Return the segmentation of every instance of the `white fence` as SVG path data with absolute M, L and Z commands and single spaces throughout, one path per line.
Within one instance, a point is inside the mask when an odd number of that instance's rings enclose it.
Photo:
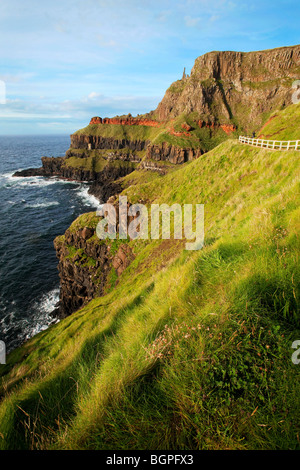
M 294 141 L 278 141 L 266 140 L 255 138 L 250 138 L 242 136 L 240 136 L 239 139 L 240 142 L 246 144 L 252 145 L 258 147 L 269 149 L 290 150 L 300 150 L 300 140 Z

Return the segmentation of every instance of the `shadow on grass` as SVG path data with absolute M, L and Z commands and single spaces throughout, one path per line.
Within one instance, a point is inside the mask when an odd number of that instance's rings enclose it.
M 61 372 L 43 382 L 32 385 L 32 390 L 28 391 L 26 397 L 18 398 L 16 395 L 8 406 L 6 417 L 7 422 L 2 424 L 5 440 L 2 444 L 3 449 L 32 449 L 41 448 L 48 445 L 62 426 L 76 414 L 75 404 L 79 394 L 84 390 L 79 390 L 79 378 L 81 389 L 84 387 L 88 389 L 91 379 L 98 369 L 101 358 L 105 355 L 104 349 L 105 345 L 110 338 L 116 335 L 123 321 L 139 306 L 144 302 L 144 298 L 154 289 L 154 282 L 147 287 L 142 290 L 126 307 L 119 310 L 114 317 L 110 325 L 105 328 L 101 333 L 97 334 L 85 341 L 77 355 L 73 359 L 71 365 Z

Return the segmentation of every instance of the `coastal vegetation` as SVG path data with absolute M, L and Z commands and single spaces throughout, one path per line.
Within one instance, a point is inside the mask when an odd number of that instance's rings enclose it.
M 149 206 L 154 203 L 205 204 L 205 244 L 201 251 L 185 251 L 184 240 L 126 240 L 135 257 L 119 277 L 113 269 L 108 277 L 106 293 L 31 339 L 8 356 L 6 365 L 1 365 L 0 445 L 2 449 L 155 449 L 173 450 L 198 449 L 299 449 L 299 366 L 292 361 L 292 342 L 300 338 L 299 319 L 300 272 L 299 267 L 299 152 L 260 149 L 240 144 L 235 138 L 229 138 L 195 160 L 174 167 L 166 175 L 138 168 L 118 181 L 131 204 L 140 201 Z M 277 112 L 260 133 L 290 140 L 299 137 L 293 124 L 299 117 L 299 103 Z M 85 227 L 95 228 L 98 220 L 94 212 L 79 217 L 69 229 L 74 234 Z M 95 235 L 86 242 L 107 244 L 116 253 L 121 240 L 100 242 Z M 158 128 L 138 129 L 133 127 L 128 132 L 160 132 Z M 69 257 L 83 255 L 70 248 Z M 93 269 L 93 259 L 85 258 L 89 268 Z

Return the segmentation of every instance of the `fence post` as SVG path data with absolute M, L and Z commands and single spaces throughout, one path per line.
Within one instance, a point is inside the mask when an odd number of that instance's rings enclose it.
M 276 141 L 266 140 L 255 138 L 251 138 L 243 136 L 239 136 L 239 142 L 246 144 L 252 145 L 257 147 L 259 146 L 262 148 L 272 149 L 287 150 L 291 149 L 300 150 L 300 140 L 294 141 Z

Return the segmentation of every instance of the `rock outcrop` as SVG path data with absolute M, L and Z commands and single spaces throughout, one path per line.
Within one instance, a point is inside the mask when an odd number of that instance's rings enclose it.
M 200 129 L 201 128 L 217 129 L 220 128 L 228 135 L 232 134 L 237 128 L 236 127 L 234 124 L 221 124 L 214 122 L 205 122 L 201 120 L 200 119 L 197 123 Z
M 104 137 L 100 135 L 73 134 L 71 137 L 71 142 L 70 149 L 82 149 L 91 150 L 95 149 L 99 150 L 110 149 L 114 149 L 114 150 L 127 148 L 132 151 L 141 151 L 145 149 L 150 141 L 137 140 L 121 139 L 110 137 Z
M 201 119 L 212 123 L 216 122 L 222 124 L 235 124 L 249 131 L 262 125 L 264 116 L 275 109 L 291 103 L 292 87 L 293 80 L 299 79 L 300 73 L 300 45 L 280 48 L 271 50 L 245 53 L 228 51 L 222 52 L 211 52 L 197 58 L 191 72 L 190 77 L 179 80 L 171 85 L 154 113 L 160 121 L 167 121 L 183 113 L 188 114 L 194 112 L 199 113 Z
M 18 177 L 43 176 L 47 177 L 54 176 L 59 176 L 63 177 L 63 170 L 62 166 L 65 160 L 65 157 L 42 157 L 42 167 L 38 168 L 34 168 L 26 169 L 15 172 L 13 176 Z
M 130 246 L 127 241 L 113 240 L 100 240 L 97 235 L 96 226 L 101 218 L 90 212 L 90 218 L 87 225 L 82 226 L 81 217 L 79 217 L 65 233 L 54 240 L 54 245 L 59 262 L 58 267 L 60 279 L 60 292 L 59 311 L 57 312 L 60 317 L 65 317 L 71 314 L 86 304 L 95 297 L 103 295 L 118 282 L 118 279 L 126 268 L 131 264 L 135 257 Z M 117 232 L 119 229 L 119 201 L 117 195 L 111 196 L 107 202 L 115 206 L 117 218 Z M 134 218 L 133 216 L 127 216 L 127 227 Z M 127 208 L 131 207 L 129 201 Z
M 60 292 L 59 311 L 60 317 L 68 316 L 90 301 L 94 297 L 102 294 L 109 270 L 107 245 L 103 244 L 88 243 L 88 239 L 86 235 L 87 228 L 73 233 L 67 230 L 64 237 L 55 238 L 54 245 L 59 262 L 58 266 L 60 279 Z
M 66 179 L 71 181 L 86 182 L 90 183 L 89 193 L 98 198 L 100 202 L 104 202 L 111 196 L 122 191 L 122 187 L 116 180 L 134 171 L 136 162 L 124 159 L 121 164 L 117 166 L 113 164 L 114 159 L 112 158 L 104 167 L 101 171 L 96 171 L 92 169 L 86 169 L 82 167 L 74 167 L 66 164 L 66 157 L 42 157 L 42 167 L 27 169 L 15 172 L 13 176 L 18 177 L 43 176 L 46 177 L 57 177 L 62 179 Z
M 181 164 L 195 159 L 202 155 L 203 153 L 202 149 L 183 148 L 172 146 L 166 143 L 162 143 L 160 144 L 152 144 L 148 145 L 146 153 L 146 160 L 167 161 L 174 164 Z
M 136 126 L 141 126 L 158 127 L 162 124 L 158 122 L 157 121 L 145 118 L 132 117 L 128 117 L 128 116 L 123 118 L 119 117 L 109 118 L 103 118 L 96 116 L 98 117 L 93 117 L 90 122 L 90 125 L 97 124 L 121 125 L 126 126 L 128 125 L 131 126 L 135 125 Z

